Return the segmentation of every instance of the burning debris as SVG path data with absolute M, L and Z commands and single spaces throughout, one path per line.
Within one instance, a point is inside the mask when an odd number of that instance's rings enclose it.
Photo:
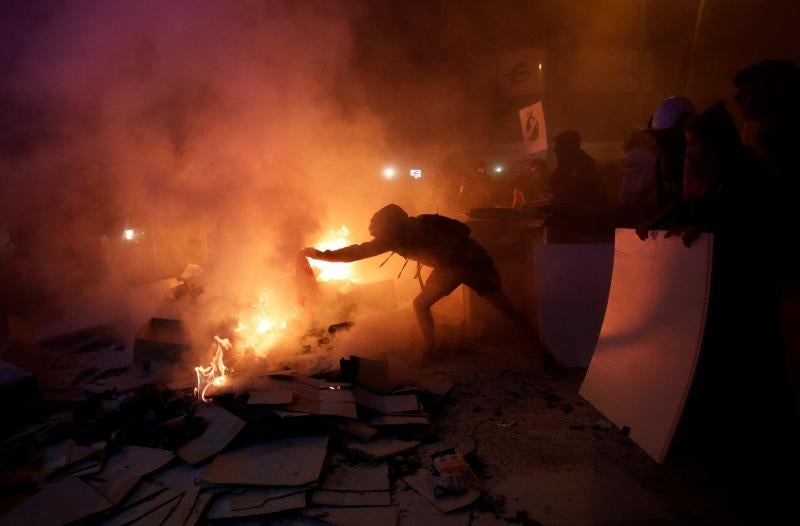
M 36 376 L 53 382 L 39 386 L 46 404 L 40 421 L 1 442 L 4 492 L 16 496 L 4 505 L 10 510 L 3 518 L 10 523 L 194 524 L 288 513 L 323 520 L 328 524 L 347 524 L 354 515 L 395 522 L 397 510 L 392 507 L 392 495 L 402 475 L 411 473 L 425 498 L 440 499 L 426 494 L 427 480 L 436 485 L 433 475 L 420 470 L 415 449 L 432 438 L 429 402 L 437 400 L 450 389 L 426 391 L 425 380 L 411 385 L 393 374 L 387 363 L 353 356 L 310 377 L 288 369 L 276 370 L 275 348 L 290 341 L 287 323 L 270 316 L 268 297 L 263 295 L 245 319 L 236 324 L 231 338 L 215 335 L 208 351 L 208 362 L 194 367 L 196 386 L 184 381 L 169 382 L 157 360 L 135 362 L 123 344 L 109 340 L 102 329 L 73 331 L 40 347 L 46 355 L 68 356 L 78 364 L 84 355 L 109 357 L 86 370 L 77 368 L 51 370 L 50 358 Z M 158 329 L 180 327 L 155 317 L 139 333 L 139 354 L 145 346 L 151 358 L 173 358 L 175 342 Z M 311 333 L 330 353 L 336 337 L 353 325 L 345 321 Z M 460 494 L 460 505 L 446 504 L 444 510 L 470 505 L 474 489 L 471 478 L 467 488 L 450 482 L 445 500 Z M 236 375 L 228 362 L 247 360 L 246 374 Z M 438 467 L 440 474 L 456 465 L 452 460 Z M 397 460 L 411 469 L 389 468 Z
M 214 336 L 213 353 L 211 364 L 207 367 L 199 366 L 194 368 L 197 375 L 197 385 L 194 390 L 195 397 L 200 398 L 204 403 L 211 400 L 206 398 L 206 393 L 209 387 L 224 385 L 227 379 L 226 375 L 228 370 L 223 361 L 225 350 L 229 350 L 233 347 L 228 339 Z

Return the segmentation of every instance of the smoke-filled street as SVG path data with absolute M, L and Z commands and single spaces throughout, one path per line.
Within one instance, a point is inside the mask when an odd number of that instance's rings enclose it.
M 9 0 L 0 7 L 0 331 L 0 524 L 182 526 L 205 524 L 261 524 L 321 526 L 791 524 L 798 493 L 796 448 L 800 419 L 800 292 L 795 251 L 800 107 L 800 6 L 792 0 L 407 0 L 172 0 Z

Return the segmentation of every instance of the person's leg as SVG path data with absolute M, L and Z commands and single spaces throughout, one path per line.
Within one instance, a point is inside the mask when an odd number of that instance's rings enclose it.
M 535 327 L 525 315 L 515 307 L 500 289 L 486 293 L 483 296 L 490 304 L 521 328 L 532 343 L 536 345 L 541 353 L 545 374 L 550 377 L 556 377 L 560 376 L 560 370 L 557 362 L 554 357 L 544 345 L 539 338 L 539 334 Z
M 421 332 L 428 352 L 435 352 L 436 345 L 434 323 L 431 308 L 437 301 L 453 292 L 462 281 L 456 272 L 440 269 L 434 269 L 426 282 L 424 287 L 420 294 L 414 299 L 413 303 L 418 324 Z
M 514 306 L 501 290 L 488 293 L 483 296 L 491 305 L 524 330 L 527 336 L 537 343 L 539 343 L 538 332 L 526 316 Z

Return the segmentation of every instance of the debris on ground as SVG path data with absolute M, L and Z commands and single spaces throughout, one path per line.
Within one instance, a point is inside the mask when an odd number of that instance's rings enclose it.
M 105 323 L 75 330 L 54 329 L 46 345 L 30 340 L 26 346 L 38 349 L 35 372 L 3 364 L 4 392 L 31 391 L 39 396 L 24 396 L 24 400 L 43 400 L 37 411 L 25 411 L 30 422 L 15 414 L 16 432 L 0 439 L 3 497 L 0 509 L 3 522 L 11 524 L 63 524 L 75 522 L 122 526 L 127 524 L 183 526 L 207 522 L 272 517 L 290 524 L 390 524 L 398 520 L 393 495 L 408 484 L 443 513 L 467 507 L 479 499 L 475 476 L 462 454 L 452 451 L 433 457 L 437 477 L 423 467 L 415 448 L 436 440 L 428 408 L 435 407 L 454 387 L 443 374 L 412 381 L 397 377 L 385 362 L 357 357 L 342 360 L 341 369 L 310 377 L 291 371 L 253 373 L 250 378 L 237 378 L 235 384 L 208 384 L 203 401 L 194 394 L 194 377 L 176 381 L 163 374 L 164 364 L 174 364 L 189 347 L 184 328 L 178 320 L 150 318 L 129 345 L 112 337 Z M 327 332 L 331 335 L 348 329 L 350 324 L 337 324 Z

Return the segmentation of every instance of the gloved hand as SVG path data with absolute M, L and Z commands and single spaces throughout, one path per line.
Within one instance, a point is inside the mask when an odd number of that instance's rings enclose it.
M 638 237 L 643 241 L 647 239 L 650 228 L 650 224 L 645 223 L 640 225 L 636 227 L 635 231 Z
M 312 247 L 306 247 L 299 253 L 304 257 L 315 259 L 318 259 L 322 254 L 322 252 Z
M 681 238 L 684 246 L 688 248 L 697 240 L 701 233 L 700 229 L 694 226 L 690 226 L 682 233 Z

